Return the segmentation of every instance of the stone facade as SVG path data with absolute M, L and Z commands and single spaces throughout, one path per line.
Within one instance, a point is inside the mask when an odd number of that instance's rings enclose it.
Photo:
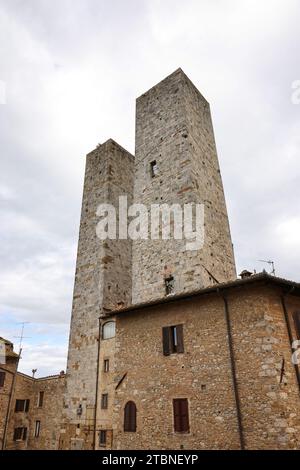
M 136 158 L 110 139 L 87 155 L 69 342 L 67 375 L 36 379 L 18 373 L 13 399 L 31 399 L 29 412 L 10 414 L 7 448 L 75 449 L 299 449 L 299 397 L 300 377 L 298 367 L 291 363 L 292 343 L 300 334 L 294 327 L 293 313 L 300 308 L 300 285 L 264 274 L 250 276 L 237 281 L 228 219 L 213 130 L 209 105 L 182 70 L 178 70 L 137 99 L 136 118 Z M 119 239 L 119 215 L 117 211 L 117 239 L 100 239 L 97 227 L 104 214 L 99 212 L 99 204 L 119 206 L 119 196 L 127 196 L 127 203 L 145 204 L 149 211 L 152 204 L 200 204 L 204 206 L 204 246 L 193 250 L 186 250 L 186 240 L 149 240 Z M 12 353 L 6 365 L 10 369 L 0 403 L 6 407 L 17 357 L 8 341 L 7 347 Z M 129 402 L 137 408 L 136 422 L 124 423 L 124 407 Z M 162 339 L 163 327 L 172 335 L 174 351 L 166 356 Z M 13 431 L 16 426 L 29 428 L 26 440 L 13 441 Z M 43 389 L 47 398 L 44 410 L 37 407 L 37 397 Z M 40 437 L 34 437 L 35 421 L 41 421 Z M 174 419 L 173 400 L 185 400 L 178 407 Z M 0 409 L 0 430 L 4 428 L 5 414 Z M 166 279 L 171 280 L 171 293 L 166 288 Z M 181 425 L 186 432 L 178 432 Z
M 258 280 L 238 281 L 234 287 L 224 284 L 215 289 L 153 305 L 146 305 L 117 314 L 116 352 L 115 356 L 116 368 L 115 372 L 119 377 L 126 372 L 126 378 L 116 392 L 113 423 L 114 431 L 113 449 L 233 449 L 300 449 L 300 411 L 299 388 L 296 372 L 291 360 L 291 346 L 281 298 L 284 287 L 268 276 L 258 276 Z M 165 356 L 163 352 L 162 327 L 183 324 L 184 353 Z M 175 433 L 172 400 L 176 398 L 187 398 L 189 403 L 190 433 Z M 131 400 L 135 402 L 137 409 L 137 432 L 124 432 L 124 405 Z M 292 317 L 293 311 L 300 308 L 300 291 L 299 286 L 296 294 L 287 298 L 289 323 L 293 332 L 293 339 L 297 338 Z M 227 301 L 230 329 L 229 335 L 224 300 L 224 295 Z M 230 353 L 229 336 L 232 342 L 233 357 Z M 238 408 L 241 416 L 241 430 L 238 418 Z M 237 386 L 237 397 L 234 388 L 234 380 Z
M 170 276 L 174 277 L 174 293 L 179 293 L 236 278 L 235 265 L 226 207 L 212 124 L 209 104 L 183 72 L 179 69 L 171 75 L 137 99 L 136 110 L 136 142 L 134 196 L 135 203 L 145 203 L 149 209 L 151 204 L 178 204 L 182 207 L 186 203 L 204 204 L 204 246 L 200 249 L 186 251 L 186 239 L 178 240 L 173 237 L 169 240 L 136 240 L 133 244 L 133 288 L 132 299 L 134 304 L 165 296 L 165 278 Z M 159 168 L 153 176 L 151 165 L 154 161 Z
M 54 450 L 58 449 L 62 416 L 62 406 L 65 384 L 65 375 L 63 372 L 58 375 L 40 378 L 37 379 L 16 371 L 18 360 L 18 355 L 13 352 L 13 344 L 6 340 L 6 359 L 0 366 L 0 371 L 5 373 L 4 387 L 0 387 L 0 422 L 1 444 L 3 445 L 5 422 L 7 418 L 7 413 L 9 412 L 6 441 L 4 447 L 7 450 L 33 450 L 37 449 Z M 24 408 L 24 411 L 16 411 L 16 400 L 29 400 L 28 409 Z M 25 428 L 26 430 L 20 439 L 15 439 L 15 428 Z M 39 420 L 39 433 L 36 432 L 37 422 Z M 41 391 L 43 395 L 42 403 L 39 399 Z M 12 394 L 12 398 L 9 411 L 9 400 Z M 14 375 L 15 379 L 13 384 Z

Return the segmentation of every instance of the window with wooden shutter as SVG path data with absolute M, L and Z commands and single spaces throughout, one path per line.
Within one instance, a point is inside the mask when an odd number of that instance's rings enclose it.
M 176 326 L 163 327 L 163 351 L 164 355 L 168 355 L 176 353 L 184 353 L 183 334 L 183 325 L 174 325 Z
M 99 435 L 99 445 L 102 446 L 106 446 L 107 438 L 107 431 L 105 430 L 100 430 Z
M 27 436 L 27 428 L 25 427 L 17 427 L 19 428 L 15 428 L 14 431 L 13 439 L 14 441 L 21 440 L 26 440 Z
M 5 379 L 5 372 L 1 371 L 0 372 L 0 387 L 4 387 Z
M 40 424 L 41 424 L 40 420 L 36 420 L 38 421 L 35 421 L 35 428 L 34 437 L 38 438 L 40 434 Z
M 102 394 L 101 399 L 101 408 L 103 409 L 107 409 L 108 407 L 108 394 Z
M 15 412 L 23 412 L 25 408 L 25 400 L 23 400 L 17 399 L 16 401 L 15 408 Z
M 297 338 L 300 339 L 300 311 L 296 311 L 293 316 L 294 320 L 295 327 Z
M 44 391 L 40 391 L 39 393 L 38 402 L 38 406 L 39 408 L 43 407 L 44 395 Z
M 173 404 L 174 426 L 174 431 L 177 432 L 184 433 L 188 433 L 189 431 L 189 419 L 188 400 L 185 398 L 179 398 L 173 400 Z
M 134 402 L 130 401 L 126 403 L 124 410 L 124 432 L 136 432 L 136 406 Z

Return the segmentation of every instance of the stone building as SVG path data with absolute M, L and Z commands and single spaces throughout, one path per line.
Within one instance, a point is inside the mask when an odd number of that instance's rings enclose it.
M 64 372 L 49 377 L 35 378 L 17 371 L 19 356 L 13 350 L 13 345 L 10 341 L 0 338 L 1 343 L 5 345 L 5 354 L 0 359 L 0 443 L 2 449 L 11 450 L 43 449 L 54 450 L 58 449 L 62 416 L 62 406 L 65 383 L 65 376 Z
M 292 363 L 293 342 L 300 337 L 300 284 L 262 273 L 254 275 L 246 271 L 237 279 L 227 211 L 215 143 L 209 105 L 180 68 L 136 100 L 136 146 L 135 157 L 111 139 L 87 154 L 73 300 L 66 380 L 60 377 L 35 380 L 20 373 L 20 393 L 28 388 L 36 395 L 44 380 L 60 391 L 56 394 L 61 403 L 56 414 L 49 410 L 49 430 L 43 441 L 29 442 L 31 448 L 86 449 L 290 449 L 299 448 L 300 415 L 299 405 L 300 379 L 298 365 Z M 187 249 L 185 238 L 175 237 L 175 211 L 163 212 L 174 205 L 204 207 L 204 242 Z M 150 219 L 153 205 L 161 211 L 161 225 L 155 231 L 149 223 L 143 237 L 128 237 L 121 207 L 133 218 L 131 203 L 143 214 L 138 225 Z M 107 228 L 107 238 L 99 236 L 105 218 L 103 211 L 115 217 L 115 226 Z M 162 237 L 168 221 L 173 231 L 170 237 Z M 59 437 L 52 430 L 61 422 Z

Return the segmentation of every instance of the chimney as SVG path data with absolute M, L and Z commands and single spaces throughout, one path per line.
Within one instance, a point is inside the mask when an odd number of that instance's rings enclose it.
M 243 270 L 240 274 L 241 279 L 251 278 L 249 277 L 251 277 L 253 273 L 247 270 Z

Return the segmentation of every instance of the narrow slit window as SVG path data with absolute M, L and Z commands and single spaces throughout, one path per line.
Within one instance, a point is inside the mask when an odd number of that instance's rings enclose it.
M 174 291 L 174 277 L 172 276 L 167 277 L 169 278 L 165 278 L 165 289 L 166 295 L 169 295 L 173 293 Z
M 158 175 L 159 171 L 158 166 L 156 160 L 155 160 L 150 163 L 150 167 L 151 177 L 153 178 Z
M 109 359 L 104 359 L 104 364 L 103 368 L 105 373 L 109 372 Z
M 107 409 L 108 407 L 108 394 L 102 394 L 101 401 L 101 409 Z
M 40 420 L 36 420 L 38 421 L 35 421 L 35 428 L 34 437 L 37 438 L 39 437 L 40 433 L 40 424 L 41 424 Z
M 105 446 L 107 442 L 107 431 L 105 430 L 100 430 L 99 437 L 99 445 L 101 446 Z
M 44 395 L 44 391 L 40 391 L 39 393 L 38 402 L 38 407 L 41 408 L 43 407 Z
M 189 415 L 188 400 L 185 398 L 180 398 L 178 399 L 174 399 L 173 401 L 173 405 L 174 427 L 174 431 L 180 433 L 188 433 L 190 428 L 189 427 Z

